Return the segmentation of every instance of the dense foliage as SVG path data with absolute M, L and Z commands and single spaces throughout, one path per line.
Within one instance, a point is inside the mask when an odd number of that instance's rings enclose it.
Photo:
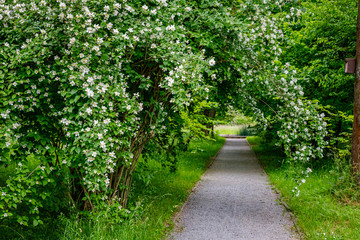
M 168 162 L 176 169 L 173 151 L 175 145 L 186 144 L 192 133 L 202 131 L 204 125 L 211 125 L 206 116 L 212 118 L 227 105 L 231 105 L 248 113 L 257 118 L 263 128 L 274 129 L 278 142 L 282 146 L 290 161 L 303 164 L 323 156 L 323 150 L 327 143 L 324 139 L 327 133 L 322 104 L 310 98 L 298 79 L 303 77 L 296 68 L 282 56 L 290 38 L 283 29 L 284 25 L 295 24 L 301 15 L 298 1 L 282 0 L 212 1 L 154 0 L 134 1 L 56 0 L 12 1 L 0 0 L 0 63 L 0 87 L 0 144 L 2 164 L 15 168 L 1 188 L 0 205 L 2 219 L 14 218 L 21 224 L 39 224 L 41 209 L 56 211 L 60 208 L 98 212 L 110 212 L 115 216 L 127 216 L 126 206 L 133 173 L 144 146 L 148 152 L 160 145 L 169 155 Z M 19 210 L 19 206 L 29 209 L 29 213 Z
M 28 204 L 30 215 L 17 217 L 20 224 L 27 224 L 29 216 L 36 215 L 55 189 L 62 188 L 72 206 L 80 209 L 107 210 L 111 205 L 114 211 L 122 212 L 126 204 L 132 174 L 144 145 L 156 134 L 166 129 L 166 118 L 190 103 L 193 97 L 204 97 L 207 93 L 200 75 L 215 63 L 213 59 L 205 59 L 200 51 L 193 52 L 187 45 L 186 30 L 182 24 L 191 14 L 191 8 L 182 8 L 183 2 L 179 1 L 168 3 L 164 1 L 144 2 L 124 3 L 89 1 L 40 1 L 6 4 L 3 0 L 1 38 L 3 47 L 1 51 L 3 65 L 1 69 L 3 89 L 2 100 L 3 161 L 17 165 L 16 173 L 7 180 L 7 185 L 2 187 L 3 217 L 11 217 L 11 209 L 15 209 L 19 203 Z M 31 158 L 37 164 L 33 169 L 28 163 Z
M 329 144 L 327 154 L 330 158 L 335 158 L 340 156 L 345 159 L 349 157 L 351 129 L 352 124 L 354 76 L 353 74 L 344 74 L 344 66 L 345 58 L 355 57 L 357 7 L 358 1 L 354 0 L 338 0 L 324 1 L 302 1 L 299 7 L 304 11 L 299 20 L 283 26 L 287 40 L 284 46 L 286 46 L 284 53 L 281 57 L 281 61 L 288 62 L 295 66 L 298 73 L 299 81 L 304 89 L 304 96 L 310 99 L 318 101 L 326 116 Z

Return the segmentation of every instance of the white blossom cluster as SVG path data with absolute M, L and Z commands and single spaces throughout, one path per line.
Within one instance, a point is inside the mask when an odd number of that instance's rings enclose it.
M 312 159 L 323 157 L 323 150 L 327 143 L 324 139 L 326 135 L 326 123 L 324 119 L 324 114 L 320 113 L 317 103 L 308 100 L 303 97 L 304 93 L 296 78 L 297 74 L 295 69 L 287 63 L 283 64 L 278 59 L 282 53 L 282 46 L 284 34 L 280 28 L 282 22 L 291 21 L 295 18 L 300 16 L 301 11 L 294 8 L 293 1 L 286 1 L 280 0 L 276 1 L 264 1 L 263 4 L 256 5 L 243 3 L 243 11 L 252 11 L 256 14 L 248 16 L 245 20 L 248 24 L 248 27 L 238 33 L 239 46 L 237 50 L 238 54 L 243 53 L 242 61 L 238 61 L 236 66 L 241 77 L 238 83 L 239 91 L 239 95 L 244 96 L 244 104 L 252 106 L 254 113 L 266 129 L 270 124 L 264 112 L 272 112 L 272 116 L 271 121 L 276 122 L 281 124 L 281 130 L 277 131 L 280 140 L 278 144 L 283 146 L 288 157 L 295 162 L 304 163 L 308 162 Z M 275 18 L 270 12 L 273 8 L 274 2 L 277 7 L 282 8 L 289 7 L 291 17 L 279 15 Z
M 13 134 L 7 134 L 5 147 L 9 149 L 17 148 L 19 143 L 23 143 L 23 157 L 11 160 L 19 163 L 18 171 L 20 180 L 22 171 L 26 172 L 26 157 L 30 155 L 41 160 L 43 170 L 35 171 L 32 176 L 41 176 L 52 181 L 55 171 L 57 176 L 62 176 L 70 167 L 80 179 L 85 191 L 93 194 L 94 200 L 98 195 L 103 199 L 111 199 L 118 190 L 113 190 L 120 185 L 117 178 L 123 170 L 123 177 L 132 173 L 142 148 L 146 141 L 165 128 L 164 122 L 169 111 L 179 111 L 192 102 L 194 98 L 204 99 L 208 93 L 208 88 L 201 79 L 203 71 L 215 65 L 213 58 L 206 59 L 202 52 L 192 51 L 188 47 L 183 21 L 191 12 L 191 7 L 184 8 L 181 1 L 156 0 L 150 5 L 143 4 L 139 9 L 137 1 L 51 0 L 15 1 L 11 2 L 0 0 L 0 15 L 1 35 L 8 33 L 1 45 L 0 56 L 4 63 L 0 68 L 0 73 L 5 69 L 9 89 L 8 98 L 0 108 L 1 123 Z M 12 198 L 12 201 L 24 201 L 32 196 L 29 191 L 21 198 Z M 0 190 L 7 193 L 6 197 L 15 195 L 11 188 L 4 187 Z
M 30 194 L 37 184 L 48 184 L 67 178 L 69 173 L 78 179 L 89 201 L 93 200 L 104 207 L 107 203 L 120 202 L 118 188 L 127 189 L 130 178 L 145 143 L 167 127 L 165 122 L 170 112 L 180 112 L 195 101 L 208 100 L 214 87 L 205 83 L 206 75 L 214 86 L 233 78 L 232 89 L 238 89 L 237 101 L 241 101 L 243 106 L 251 106 L 255 115 L 262 119 L 265 128 L 274 121 L 282 124 L 278 134 L 288 156 L 295 161 L 306 162 L 313 158 L 322 156 L 326 126 L 323 116 L 317 112 L 317 104 L 304 99 L 301 86 L 297 83 L 295 70 L 288 64 L 282 64 L 277 60 L 282 53 L 281 43 L 284 36 L 278 21 L 289 21 L 301 13 L 294 8 L 289 15 L 277 20 L 271 13 L 272 8 L 280 9 L 293 2 L 282 0 L 242 1 L 235 10 L 216 1 L 208 3 L 211 8 L 221 9 L 221 14 L 207 15 L 207 11 L 199 11 L 186 5 L 184 0 L 167 1 L 163 0 L 142 1 L 48 0 L 22 0 L 10 1 L 0 0 L 0 35 L 5 36 L 0 43 L 0 73 L 3 77 L 7 93 L 0 106 L 1 143 L 7 155 L 11 149 L 20 149 L 19 154 L 11 160 L 17 164 L 17 174 L 7 186 L 1 188 L 1 199 L 11 203 L 27 202 L 32 208 L 33 214 L 38 214 L 41 198 Z M 200 46 L 192 46 L 192 34 L 186 27 L 194 12 L 205 15 L 205 19 L 215 19 L 212 27 L 221 35 L 229 50 L 229 59 L 220 59 L 204 49 L 200 40 Z M 29 176 L 26 162 L 30 155 L 41 163 Z M 221 64 L 231 62 L 226 73 L 222 75 Z M 45 192 L 40 197 L 45 200 L 49 195 Z M 269 109 L 274 119 L 267 119 Z M 7 209 L 2 218 L 12 213 Z

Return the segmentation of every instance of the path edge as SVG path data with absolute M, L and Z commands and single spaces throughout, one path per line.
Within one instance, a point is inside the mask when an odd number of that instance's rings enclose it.
M 279 205 L 283 206 L 283 207 L 289 215 L 289 217 L 292 223 L 293 223 L 293 227 L 291 227 L 294 237 L 299 240 L 304 240 L 303 235 L 299 228 L 297 224 L 297 219 L 290 207 L 287 205 L 284 198 L 281 194 L 281 193 L 274 185 L 270 180 L 270 179 L 264 168 L 264 166 L 259 159 L 259 157 L 253 149 L 247 139 L 248 138 L 245 138 L 247 143 L 252 151 L 256 157 L 257 162 L 258 162 L 262 169 L 262 170 L 267 177 L 269 185 L 273 188 L 270 189 L 277 195 L 277 201 Z
M 225 138 L 225 141 L 223 145 L 214 156 L 210 157 L 210 161 L 206 169 L 199 179 L 200 180 L 196 182 L 190 193 L 186 199 L 183 204 L 170 220 L 174 223 L 174 226 L 171 232 L 169 232 L 168 236 L 167 234 L 165 239 L 170 240 L 171 240 L 171 233 L 174 232 L 181 232 L 182 230 L 178 225 L 177 227 L 177 223 L 179 223 L 179 219 L 183 211 L 183 210 L 187 204 L 189 199 L 195 192 L 201 182 L 202 182 L 203 178 L 207 173 L 210 168 L 213 164 L 219 154 L 223 148 L 226 142 L 226 137 L 222 136 L 219 136 Z

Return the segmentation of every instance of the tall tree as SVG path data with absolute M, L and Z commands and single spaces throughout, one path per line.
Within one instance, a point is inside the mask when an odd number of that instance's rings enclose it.
M 359 176 L 360 172 L 360 0 L 358 6 L 357 30 L 356 56 L 356 71 L 355 75 L 354 98 L 354 119 L 353 124 L 352 145 L 352 167 L 354 175 L 355 175 Z

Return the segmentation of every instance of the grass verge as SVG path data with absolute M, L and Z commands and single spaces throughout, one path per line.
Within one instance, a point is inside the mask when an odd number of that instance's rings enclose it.
M 360 239 L 360 207 L 355 204 L 346 204 L 338 200 L 334 193 L 334 189 L 337 189 L 339 174 L 333 174 L 335 168 L 329 164 L 324 167 L 315 169 L 306 179 L 306 183 L 299 186 L 289 173 L 292 168 L 283 164 L 284 156 L 279 149 L 270 144 L 266 144 L 260 137 L 248 137 L 247 139 L 260 161 L 268 175 L 272 184 L 280 191 L 281 197 L 297 220 L 296 224 L 301 233 L 303 239 L 315 240 L 319 239 L 354 240 Z M 291 191 L 297 186 L 300 191 L 300 195 L 296 197 Z M 345 184 L 343 188 L 349 188 Z
M 187 152 L 180 154 L 178 161 L 178 172 L 172 173 L 166 168 L 162 167 L 160 163 L 155 159 L 147 161 L 140 160 L 137 170 L 134 176 L 134 182 L 131 196 L 130 209 L 134 211 L 134 217 L 130 220 L 117 225 L 110 225 L 103 221 L 101 215 L 96 222 L 89 222 L 79 219 L 74 219 L 65 223 L 66 226 L 61 239 L 94 239 L 99 240 L 104 239 L 116 239 L 120 240 L 131 239 L 147 240 L 154 239 L 164 239 L 172 229 L 174 225 L 172 218 L 186 200 L 192 189 L 211 162 L 213 155 L 214 157 L 224 143 L 225 139 L 217 136 L 216 140 L 201 140 L 193 141 L 190 145 Z
M 218 134 L 234 135 L 243 136 L 249 136 L 253 135 L 253 131 L 252 126 L 254 124 L 246 124 L 242 125 L 218 125 L 214 127 L 214 131 Z

